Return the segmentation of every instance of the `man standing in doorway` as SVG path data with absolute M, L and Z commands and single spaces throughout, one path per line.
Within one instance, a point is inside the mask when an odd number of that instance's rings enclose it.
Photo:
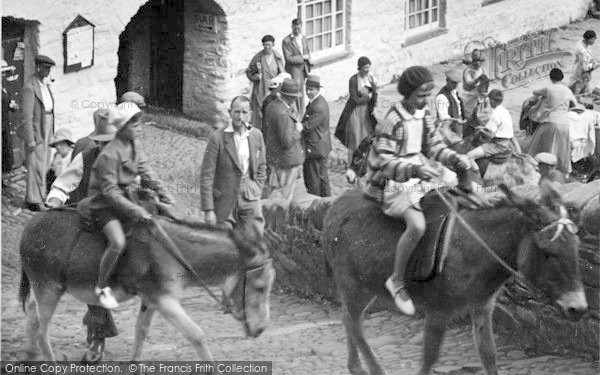
M 297 107 L 299 118 L 303 115 L 305 106 L 304 95 L 304 86 L 305 80 L 310 70 L 310 53 L 306 39 L 302 34 L 302 21 L 297 18 L 292 21 L 292 33 L 284 38 L 282 42 L 282 48 L 285 61 L 285 69 L 294 79 L 298 81 L 300 89 L 300 95 L 297 100 Z
M 250 99 L 244 96 L 237 96 L 232 100 L 229 111 L 231 118 L 231 123 L 227 128 L 212 133 L 209 138 L 201 169 L 200 185 L 201 189 L 201 208 L 205 215 L 205 221 L 210 224 L 225 223 L 245 231 L 253 227 L 262 235 L 264 227 L 264 219 L 262 215 L 261 196 L 266 174 L 265 148 L 261 131 L 248 125 L 252 115 Z
M 306 157 L 303 166 L 303 172 L 305 184 L 308 193 L 323 197 L 331 196 L 328 172 L 328 156 L 332 149 L 331 138 L 329 124 L 329 107 L 326 99 L 321 95 L 319 91 L 321 87 L 319 77 L 315 75 L 309 74 L 306 83 L 306 90 L 309 101 L 305 114 L 302 120 L 303 130 L 303 134 Z
M 49 143 L 54 133 L 54 99 L 46 80 L 55 62 L 47 56 L 39 55 L 35 58 L 36 74 L 28 80 L 22 91 L 22 121 L 19 131 L 20 137 L 25 141 L 26 155 L 26 166 L 27 170 L 25 203 L 31 211 L 38 211 L 45 210 L 44 202 L 46 195 L 46 174 L 50 160 L 50 150 Z

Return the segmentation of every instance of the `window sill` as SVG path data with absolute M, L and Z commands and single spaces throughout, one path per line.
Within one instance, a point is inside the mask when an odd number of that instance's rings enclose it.
M 484 7 L 490 5 L 491 5 L 498 2 L 502 1 L 504 0 L 483 0 L 481 6 Z
M 312 62 L 312 66 L 313 68 L 317 68 L 330 64 L 346 59 L 351 56 L 353 55 L 353 53 L 348 51 L 342 51 L 344 52 L 339 52 L 334 54 L 316 59 Z
M 450 31 L 446 28 L 437 28 L 431 30 L 408 37 L 402 45 L 402 47 L 405 47 L 417 44 L 429 39 L 431 39 L 447 33 Z

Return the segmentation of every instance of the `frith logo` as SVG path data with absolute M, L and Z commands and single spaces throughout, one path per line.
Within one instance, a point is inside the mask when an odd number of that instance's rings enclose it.
M 470 58 L 471 53 L 475 48 L 484 51 L 486 58 L 484 65 L 489 73 L 491 79 L 500 80 L 505 88 L 522 85 L 548 74 L 551 69 L 556 68 L 564 69 L 565 63 L 565 58 L 572 54 L 556 48 L 552 30 L 528 34 L 506 43 L 501 43 L 490 37 L 480 41 L 472 41 L 464 47 L 465 57 Z

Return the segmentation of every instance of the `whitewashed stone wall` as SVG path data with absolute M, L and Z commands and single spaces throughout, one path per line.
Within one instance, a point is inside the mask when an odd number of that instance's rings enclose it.
M 447 0 L 446 25 L 448 33 L 404 48 L 404 0 L 347 0 L 351 11 L 349 34 L 351 56 L 346 59 L 319 67 L 313 71 L 322 78 L 324 96 L 331 100 L 347 94 L 347 79 L 356 72 L 356 60 L 363 55 L 369 56 L 373 63 L 373 73 L 379 83 L 386 83 L 408 66 L 416 64 L 426 65 L 461 56 L 464 46 L 470 41 L 490 36 L 502 42 L 532 31 L 560 26 L 586 15 L 590 0 L 505 0 L 483 7 L 480 0 Z M 2 2 L 2 15 L 39 22 L 40 53 L 51 57 L 58 63 L 53 72 L 57 127 L 66 127 L 73 131 L 75 137 L 83 136 L 93 129 L 92 112 L 100 106 L 107 106 L 116 101 L 114 79 L 117 74 L 119 35 L 146 0 L 131 0 L 118 2 L 65 0 L 11 0 Z M 217 124 L 227 122 L 227 109 L 231 98 L 241 93 L 250 94 L 250 84 L 244 72 L 252 56 L 263 48 L 259 40 L 266 34 L 272 34 L 276 40 L 276 49 L 281 52 L 281 41 L 290 31 L 290 23 L 297 13 L 297 2 L 293 0 L 220 0 L 215 2 L 226 15 L 219 17 L 219 28 L 224 32 L 211 36 L 203 35 L 194 29 L 194 11 L 200 11 L 209 2 L 198 0 L 186 0 L 185 26 L 186 36 L 184 79 L 184 111 Z M 63 61 L 62 32 L 79 13 L 95 25 L 95 59 L 93 67 L 73 73 L 63 74 Z
M 447 33 L 403 48 L 405 37 L 405 2 L 401 0 L 352 0 L 351 5 L 351 49 L 353 56 L 345 60 L 315 69 L 315 73 L 323 77 L 323 95 L 329 99 L 336 99 L 341 95 L 347 95 L 348 78 L 356 72 L 356 60 L 364 54 L 372 60 L 372 71 L 377 81 L 384 84 L 390 82 L 394 74 L 400 74 L 406 68 L 412 65 L 428 65 L 462 56 L 465 45 L 471 41 L 492 37 L 501 42 L 505 42 L 530 32 L 557 27 L 586 16 L 590 0 L 505 0 L 482 7 L 482 0 L 447 0 L 446 23 Z
M 57 64 L 51 74 L 55 81 L 51 86 L 55 97 L 56 128 L 69 128 L 76 138 L 87 135 L 93 128 L 92 112 L 102 105 L 107 106 L 115 101 L 115 92 L 114 79 L 117 73 L 119 36 L 131 18 L 145 1 L 141 0 L 132 0 L 115 2 L 66 0 L 30 0 L 24 1 L 11 0 L 2 2 L 2 16 L 10 16 L 39 22 L 39 53 L 50 56 Z M 95 25 L 95 45 L 94 66 L 78 72 L 63 74 L 63 31 L 79 14 Z

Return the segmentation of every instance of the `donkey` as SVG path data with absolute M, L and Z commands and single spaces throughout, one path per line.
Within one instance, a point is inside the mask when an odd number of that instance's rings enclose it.
M 508 267 L 502 265 L 468 232 L 466 227 L 458 224 L 450 235 L 447 253 L 442 269 L 423 281 L 407 280 L 407 287 L 418 309 L 425 312 L 423 360 L 419 375 L 431 374 L 432 367 L 438 358 L 447 322 L 465 312 L 470 312 L 475 342 L 487 375 L 498 374 L 491 319 L 497 293 L 512 274 L 509 268 L 518 268 L 520 274 L 557 303 L 565 314 L 577 320 L 588 307 L 581 280 L 578 262 L 579 239 L 575 233 L 577 228 L 569 218 L 560 194 L 548 183 L 541 186 L 542 198 L 540 203 L 520 197 L 505 186 L 501 187 L 509 202 L 497 207 L 461 212 L 464 220 Z M 348 353 L 348 369 L 352 375 L 385 374 L 376 357 L 366 340 L 363 331 L 364 313 L 374 296 L 390 299 L 383 282 L 392 271 L 394 249 L 401 230 L 401 222 L 383 216 L 377 203 L 365 198 L 360 190 L 352 190 L 343 194 L 332 204 L 325 218 L 323 237 L 327 264 L 333 276 L 344 310 L 343 322 L 346 330 Z M 423 248 L 419 247 L 412 258 L 409 270 L 413 267 Z M 362 368 L 359 350 L 368 366 L 369 373 Z
M 184 261 L 179 261 L 167 251 L 152 229 L 145 225 L 133 226 L 128 242 L 128 247 L 120 261 L 111 281 L 116 298 L 121 302 L 137 295 L 141 297 L 141 308 L 137 319 L 132 360 L 138 360 L 154 314 L 157 310 L 192 343 L 202 360 L 211 361 L 212 356 L 206 344 L 204 331 L 192 321 L 180 303 L 183 289 L 189 286 L 206 284 L 193 275 L 200 275 L 206 282 L 215 282 L 230 274 L 223 287 L 223 303 L 236 319 L 243 322 L 243 328 L 247 336 L 257 337 L 265 330 L 269 319 L 269 298 L 275 275 L 270 255 L 257 234 L 244 238 L 239 234 L 223 228 L 200 223 L 156 220 L 171 239 Z M 77 230 L 80 224 L 79 214 L 74 209 L 57 209 L 35 215 L 25 226 L 20 244 L 22 275 L 19 297 L 28 316 L 26 352 L 27 359 L 33 360 L 39 353 L 39 347 L 46 360 L 56 361 L 48 337 L 48 326 L 61 297 L 66 291 L 85 304 L 99 304 L 93 288 L 98 274 L 98 265 L 106 242 L 101 233 Z M 191 268 L 183 267 L 184 262 Z M 31 290 L 32 298 L 28 298 Z

